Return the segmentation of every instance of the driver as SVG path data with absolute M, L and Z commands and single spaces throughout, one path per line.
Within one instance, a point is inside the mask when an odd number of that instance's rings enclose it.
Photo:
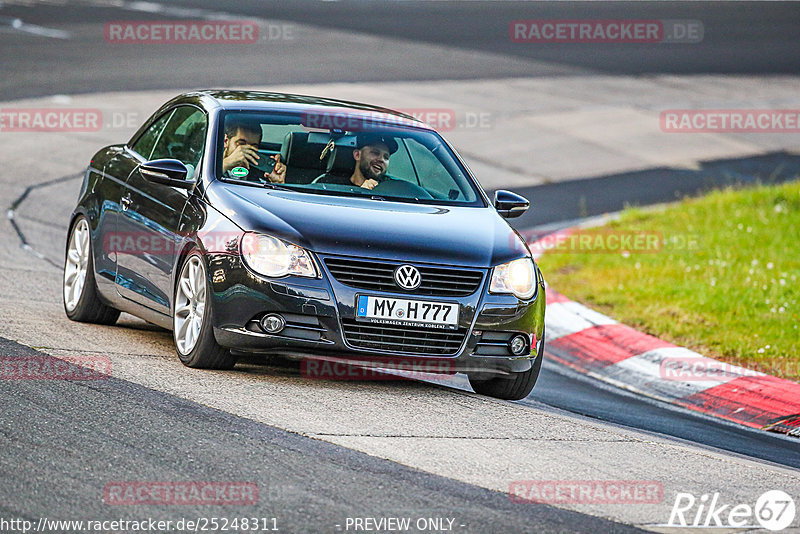
M 258 122 L 233 118 L 226 121 L 225 130 L 222 172 L 225 177 L 232 177 L 229 172 L 236 167 L 243 167 L 249 170 L 251 164 L 256 165 L 261 157 L 258 153 L 258 147 L 261 141 L 262 129 Z M 270 157 L 276 161 L 273 171 L 269 173 L 264 172 L 264 178 L 274 183 L 285 183 L 286 167 L 280 160 L 280 155 L 276 154 Z
M 330 176 L 327 183 L 337 183 L 345 185 L 353 185 L 371 190 L 385 180 L 390 156 L 398 150 L 398 143 L 390 136 L 375 134 L 365 134 L 357 136 L 356 149 L 352 150 L 355 161 L 355 168 L 350 178 Z

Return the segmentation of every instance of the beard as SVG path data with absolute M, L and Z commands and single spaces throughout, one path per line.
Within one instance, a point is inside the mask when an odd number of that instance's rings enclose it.
M 386 169 L 379 173 L 376 173 L 371 167 L 369 162 L 364 159 L 362 159 L 359 164 L 359 168 L 363 177 L 364 175 L 365 179 L 373 179 L 377 181 L 381 181 L 386 173 Z

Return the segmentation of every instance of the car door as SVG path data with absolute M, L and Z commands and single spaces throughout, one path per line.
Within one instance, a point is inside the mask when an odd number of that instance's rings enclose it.
M 186 189 L 155 183 L 145 179 L 138 168 L 138 164 L 151 160 L 167 158 L 176 159 L 184 163 L 189 171 L 187 179 L 194 179 L 203 152 L 207 122 L 205 112 L 193 106 L 186 105 L 175 108 L 163 116 L 164 126 L 160 132 L 154 131 L 150 139 L 138 151 L 134 145 L 130 152 L 137 161 L 137 165 L 128 176 L 121 201 L 123 213 L 119 220 L 119 234 L 125 244 L 117 255 L 117 287 L 121 295 L 162 313 L 169 314 L 170 310 L 169 304 L 172 291 L 172 272 L 178 245 L 181 241 L 181 219 L 190 191 Z M 146 152 L 152 140 L 152 146 L 149 155 L 145 156 L 140 152 Z
M 103 170 L 104 174 L 103 188 L 100 192 L 103 199 L 99 232 L 101 239 L 98 246 L 101 250 L 97 256 L 100 260 L 97 264 L 99 278 L 108 278 L 115 286 L 120 282 L 117 275 L 117 256 L 126 248 L 130 248 L 134 245 L 120 233 L 120 220 L 127 207 L 121 200 L 126 196 L 125 185 L 130 175 L 142 161 L 149 157 L 157 139 L 169 118 L 170 112 L 158 118 L 132 143 L 116 147 L 116 154 L 108 160 Z

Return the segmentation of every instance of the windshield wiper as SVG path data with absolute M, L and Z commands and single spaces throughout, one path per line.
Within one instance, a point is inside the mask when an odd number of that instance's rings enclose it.
M 270 182 L 262 182 L 260 185 L 265 188 L 273 189 L 275 190 L 290 191 L 294 191 L 294 189 Z
M 254 181 L 233 179 L 234 178 L 221 177 L 220 181 L 227 183 L 231 183 L 240 185 L 244 185 L 253 187 L 258 186 L 271 189 L 287 191 L 296 191 L 295 189 L 283 186 L 269 182 Z

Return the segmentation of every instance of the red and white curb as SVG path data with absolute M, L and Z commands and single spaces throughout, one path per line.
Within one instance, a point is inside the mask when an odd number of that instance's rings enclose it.
M 755 428 L 762 428 L 800 436 L 800 384 L 715 360 L 685 348 L 677 346 L 631 328 L 580 304 L 547 287 L 546 294 L 546 353 L 551 360 L 612 385 L 655 399 Z M 547 250 L 540 240 L 529 245 L 536 259 Z M 567 229 L 547 236 L 549 240 L 568 235 L 575 230 Z

